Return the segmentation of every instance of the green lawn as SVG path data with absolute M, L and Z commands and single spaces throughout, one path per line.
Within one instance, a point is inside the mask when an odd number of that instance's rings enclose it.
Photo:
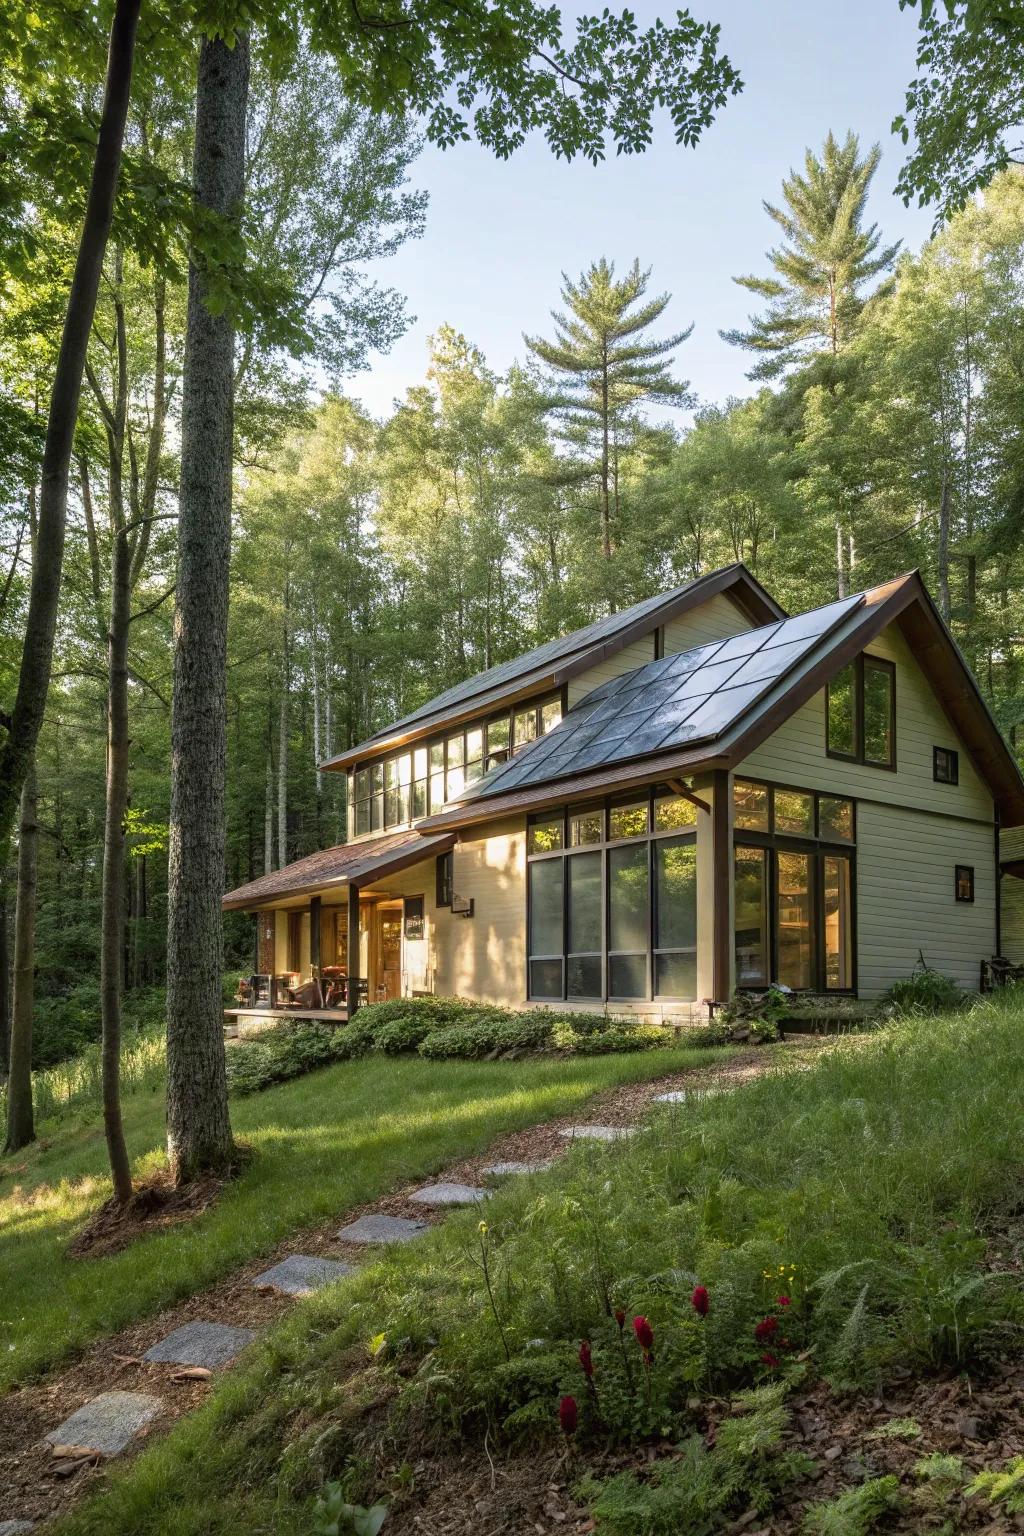
M 603 1533 L 718 1530 L 747 1508 L 773 1459 L 737 1450 L 729 1496 L 714 1518 L 689 1506 L 718 1488 L 694 1403 L 719 1399 L 765 1378 L 758 1324 L 790 1292 L 777 1346 L 779 1375 L 798 1383 L 803 1370 L 874 1394 L 893 1370 L 981 1375 L 990 1356 L 1015 1358 L 1024 1336 L 1024 1290 L 1006 1255 L 1019 1249 L 1024 1120 L 1015 1110 L 1024 1092 L 1024 989 L 964 1013 L 915 1019 L 821 1053 L 809 1069 L 772 1072 L 729 1093 L 655 1115 L 646 1133 L 611 1147 L 580 1146 L 545 1175 L 510 1182 L 488 1206 L 486 1236 L 477 1233 L 478 1212 L 455 1212 L 434 1232 L 293 1309 L 201 1408 L 110 1480 L 59 1528 L 69 1536 L 229 1536 L 252 1529 L 301 1536 L 313 1529 L 312 1501 L 325 1479 L 337 1478 L 358 1502 L 416 1498 L 402 1466 L 447 1445 L 497 1457 L 515 1443 L 558 1444 L 558 1396 L 573 1391 L 583 1404 L 574 1476 L 582 1476 L 591 1445 L 602 1477 L 607 1436 L 688 1444 L 704 1478 L 686 1477 L 652 1524 L 637 1513 L 615 1524 L 610 1511 L 648 1498 L 631 1474 L 587 1495 Z M 655 1333 L 654 1365 L 646 1377 L 629 1327 L 620 1342 L 611 1306 L 649 1318 Z M 592 1340 L 602 1420 L 590 1420 L 578 1355 L 580 1338 Z M 699 1317 L 690 1298 L 695 1280 L 708 1287 L 710 1312 Z M 481 1278 L 480 1242 L 488 1244 L 491 1286 Z
M 205 1286 L 274 1246 L 293 1229 L 312 1225 L 380 1195 L 403 1181 L 428 1175 L 453 1158 L 483 1150 L 497 1135 L 573 1111 L 597 1090 L 713 1061 L 724 1053 L 689 1047 L 662 1051 L 586 1058 L 520 1060 L 516 1063 L 434 1063 L 415 1058 L 372 1057 L 338 1065 L 232 1104 L 234 1129 L 256 1152 L 252 1165 L 207 1214 L 176 1229 L 138 1242 L 120 1254 L 96 1260 L 70 1260 L 64 1250 L 88 1214 L 110 1195 L 103 1135 L 98 1123 L 41 1126 L 41 1144 L 0 1164 L 0 1389 L 51 1366 L 74 1349 Z M 156 1166 L 162 1160 L 163 1100 L 160 1090 L 141 1090 L 125 1100 L 126 1133 L 137 1173 Z

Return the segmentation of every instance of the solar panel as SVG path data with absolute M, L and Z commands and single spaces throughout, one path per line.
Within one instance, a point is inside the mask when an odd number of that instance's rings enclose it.
M 736 723 L 743 714 L 807 656 L 864 600 L 860 594 L 811 612 L 657 660 L 603 684 L 579 702 L 550 733 L 528 747 L 512 761 L 493 770 L 464 797 L 488 796 L 553 781 L 590 769 L 716 738 Z

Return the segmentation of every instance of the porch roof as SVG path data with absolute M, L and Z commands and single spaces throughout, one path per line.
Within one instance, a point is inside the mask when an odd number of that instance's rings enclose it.
M 382 877 L 425 859 L 449 851 L 456 841 L 453 833 L 420 833 L 406 829 L 374 838 L 321 850 L 293 862 L 280 870 L 266 874 L 227 893 L 222 899 L 223 910 L 253 909 L 270 905 L 277 899 L 316 894 L 332 887 L 350 884 L 363 887 Z

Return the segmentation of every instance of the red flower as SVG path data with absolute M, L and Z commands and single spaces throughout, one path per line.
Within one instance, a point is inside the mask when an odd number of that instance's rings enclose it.
M 691 1296 L 691 1302 L 694 1309 L 701 1317 L 707 1317 L 710 1305 L 709 1293 L 704 1285 L 697 1285 L 694 1289 Z
M 637 1337 L 637 1343 L 643 1351 L 646 1360 L 651 1358 L 651 1351 L 654 1347 L 654 1331 L 646 1318 L 633 1318 L 633 1331 Z
M 580 1345 L 578 1356 L 581 1368 L 585 1376 L 589 1379 L 593 1378 L 594 1370 L 592 1356 L 591 1346 L 588 1340 L 583 1340 Z
M 776 1297 L 776 1304 L 780 1307 L 784 1308 L 791 1305 L 791 1298 L 787 1295 Z
M 621 1333 L 624 1328 L 626 1320 L 626 1316 L 625 1311 L 620 1308 L 615 1310 L 614 1316 Z
M 578 1407 L 575 1398 L 569 1394 L 561 1398 L 559 1406 L 559 1421 L 562 1432 L 568 1437 L 572 1436 L 576 1431 L 578 1422 Z
M 754 1331 L 754 1337 L 759 1343 L 768 1340 L 775 1334 L 779 1326 L 778 1319 L 773 1316 L 768 1316 L 756 1325 Z
M 774 1368 L 778 1366 L 780 1362 L 776 1356 L 769 1352 L 766 1352 L 761 1355 L 761 1363 L 770 1368 Z

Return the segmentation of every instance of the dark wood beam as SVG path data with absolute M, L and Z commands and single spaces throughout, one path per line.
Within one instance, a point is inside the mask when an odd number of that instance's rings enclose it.
M 352 881 L 348 886 L 347 897 L 348 920 L 347 941 L 348 1007 L 350 1020 L 358 1006 L 358 990 L 356 986 L 360 964 L 360 906 L 359 887 Z
M 706 812 L 710 812 L 712 808 L 710 804 L 695 794 L 686 786 L 684 782 L 676 778 L 670 778 L 665 781 L 673 792 L 687 800 Z
M 727 770 L 717 769 L 713 773 L 712 839 L 713 877 L 712 881 L 713 899 L 713 1002 L 724 1003 L 731 998 L 731 970 L 732 926 L 730 922 L 730 903 L 732 870 L 730 823 L 730 776 Z

